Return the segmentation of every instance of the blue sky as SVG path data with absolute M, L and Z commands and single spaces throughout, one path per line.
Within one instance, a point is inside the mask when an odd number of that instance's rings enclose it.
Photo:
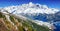
M 24 3 L 30 3 L 28 2 L 38 3 L 44 5 L 46 5 L 51 8 L 55 8 L 60 9 L 60 0 L 0 0 L 0 7 L 3 7 L 15 5 L 20 5 Z

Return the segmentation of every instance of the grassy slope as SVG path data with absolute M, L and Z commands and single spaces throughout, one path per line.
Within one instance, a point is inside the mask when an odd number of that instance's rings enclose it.
M 40 26 L 35 23 L 31 22 L 30 20 L 23 20 L 23 19 L 21 19 L 20 18 L 18 19 L 13 16 L 8 17 L 10 18 L 10 21 L 7 20 L 7 18 L 5 17 L 5 15 L 2 14 L 0 11 L 0 18 L 3 18 L 4 22 L 7 29 L 6 31 L 26 31 L 27 30 L 27 31 L 49 31 L 49 29 L 47 27 L 44 27 L 44 26 Z M 10 22 L 10 21 L 12 21 Z M 11 23 L 11 22 L 13 22 Z M 14 23 L 12 24 L 12 23 Z M 14 25 L 13 25 L 14 24 Z

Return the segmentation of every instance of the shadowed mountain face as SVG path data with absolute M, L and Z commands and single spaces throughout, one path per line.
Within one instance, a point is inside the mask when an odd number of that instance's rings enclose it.
M 25 19 L 21 19 L 22 17 L 21 18 L 17 18 L 15 15 L 13 16 L 13 15 L 8 14 L 6 15 L 0 12 L 0 31 L 50 31 L 50 29 L 48 27 L 45 27 L 45 26 L 41 26 L 33 22 L 32 22 L 32 20 L 27 19 L 25 20 Z M 14 17 L 15 16 L 15 17 Z
M 38 13 L 40 14 L 36 13 L 36 15 L 31 15 L 33 14 L 30 15 L 28 14 L 22 15 L 25 16 L 31 19 L 44 21 L 45 22 L 55 22 L 60 21 L 60 12 L 58 12 L 54 14 L 44 14 Z

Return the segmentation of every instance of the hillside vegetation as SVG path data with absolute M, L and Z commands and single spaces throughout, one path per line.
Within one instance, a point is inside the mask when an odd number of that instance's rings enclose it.
M 44 26 L 36 25 L 38 24 L 34 23 L 31 21 L 27 19 L 27 20 L 22 19 L 14 17 L 15 16 L 8 15 L 4 15 L 4 14 L 0 12 L 0 31 L 52 31 L 48 29 L 50 28 L 48 28 Z

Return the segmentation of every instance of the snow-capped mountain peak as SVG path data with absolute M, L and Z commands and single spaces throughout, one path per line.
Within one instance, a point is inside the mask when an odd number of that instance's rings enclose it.
M 48 8 L 48 6 L 39 4 L 35 4 L 31 2 L 27 4 L 24 4 L 16 6 L 11 6 L 3 8 L 2 10 L 6 10 L 11 13 L 12 12 L 14 11 L 15 14 L 19 14 L 21 13 L 28 14 L 26 13 L 33 14 L 38 13 L 45 14 L 43 13 L 48 14 L 53 14 L 59 11 L 58 9 L 52 8 Z

